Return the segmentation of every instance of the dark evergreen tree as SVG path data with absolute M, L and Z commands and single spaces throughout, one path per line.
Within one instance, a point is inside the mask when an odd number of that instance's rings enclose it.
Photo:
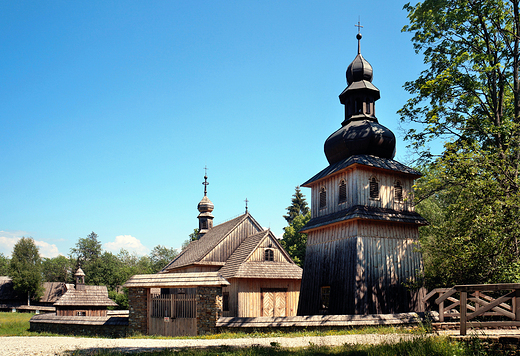
M 295 186 L 295 192 L 293 195 L 291 206 L 287 207 L 287 215 L 283 215 L 289 225 L 291 225 L 294 218 L 300 215 L 305 215 L 309 212 L 309 208 L 304 195 L 301 193 L 300 186 Z

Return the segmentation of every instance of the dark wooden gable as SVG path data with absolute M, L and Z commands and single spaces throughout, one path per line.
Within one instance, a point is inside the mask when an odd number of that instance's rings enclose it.
M 263 231 L 261 226 L 248 212 L 236 218 L 213 227 L 204 235 L 198 240 L 193 241 L 173 260 L 160 272 L 168 272 L 175 269 L 191 265 L 217 264 L 224 265 L 227 260 L 243 241 L 249 236 L 257 233 Z
M 225 279 L 238 278 L 286 279 L 301 279 L 302 273 L 302 269 L 296 265 L 269 229 L 247 237 L 243 242 L 228 259 L 225 265 L 219 272 Z M 274 254 L 272 260 L 266 258 L 266 251 L 270 251 Z

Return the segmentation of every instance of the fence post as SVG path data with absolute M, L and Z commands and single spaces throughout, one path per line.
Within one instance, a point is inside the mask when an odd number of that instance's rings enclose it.
M 520 291 L 519 289 L 515 289 L 515 296 L 513 300 L 513 305 L 515 317 L 515 320 L 518 321 L 520 320 Z
M 460 294 L 460 333 L 461 337 L 466 335 L 466 325 L 467 305 L 467 292 L 465 291 L 461 291 Z

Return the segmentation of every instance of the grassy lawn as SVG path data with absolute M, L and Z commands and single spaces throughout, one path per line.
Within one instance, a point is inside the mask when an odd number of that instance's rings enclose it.
M 356 355 L 369 356 L 463 356 L 496 355 L 510 355 L 507 353 L 486 353 L 479 342 L 474 342 L 467 344 L 452 341 L 444 337 L 429 337 L 425 336 L 411 341 L 404 341 L 396 344 L 388 345 L 345 345 L 338 347 L 320 347 L 311 345 L 304 348 L 282 348 L 276 345 L 269 347 L 254 347 L 243 348 L 223 347 L 203 349 L 192 349 L 170 350 L 131 353 L 132 355 L 141 356 L 252 356 L 262 356 L 266 355 L 283 356 L 307 356 L 314 355 L 333 356 L 337 355 L 352 356 Z M 89 350 L 87 354 L 76 351 L 64 354 L 71 355 L 114 356 L 125 355 L 125 353 L 112 351 L 106 351 L 102 350 L 98 351 Z

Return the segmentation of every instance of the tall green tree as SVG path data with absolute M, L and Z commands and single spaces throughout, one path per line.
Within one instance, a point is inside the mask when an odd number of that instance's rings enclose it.
M 281 244 L 291 257 L 298 266 L 303 267 L 305 257 L 307 238 L 307 234 L 299 232 L 305 225 L 310 219 L 311 215 L 310 211 L 305 215 L 301 214 L 296 216 L 292 221 L 290 225 L 284 228 L 284 233 L 282 238 L 280 241 Z
M 62 255 L 52 258 L 43 258 L 42 263 L 42 268 L 43 280 L 46 282 L 69 282 L 73 280 L 72 274 L 76 271 L 72 270 L 74 266 L 70 260 L 66 257 Z
M 283 215 L 290 226 L 284 227 L 284 233 L 280 243 L 289 254 L 296 264 L 302 267 L 304 262 L 307 238 L 307 234 L 298 232 L 310 219 L 310 211 L 304 195 L 302 194 L 299 186 L 296 186 L 291 202 L 291 204 L 287 209 L 287 215 Z
M 29 303 L 30 299 L 37 300 L 42 296 L 43 290 L 42 284 L 41 261 L 38 249 L 33 239 L 31 238 L 22 237 L 14 246 L 11 259 L 10 258 L 9 274 L 13 282 L 13 289 L 20 295 L 26 295 Z
M 165 247 L 167 246 L 157 245 L 152 250 L 150 253 L 151 273 L 156 273 L 163 268 L 178 255 L 177 249 Z
M 291 225 L 294 219 L 299 215 L 306 215 L 310 211 L 304 195 L 303 195 L 301 191 L 300 186 L 295 186 L 295 192 L 292 199 L 291 204 L 287 209 L 287 215 L 283 215 L 289 225 Z
M 7 276 L 9 273 L 9 258 L 7 257 L 2 253 L 0 253 L 0 276 Z
M 439 221 L 434 218 L 431 226 L 421 231 L 421 242 L 425 259 L 425 269 L 431 283 L 441 284 L 503 282 L 517 281 L 520 272 L 518 239 L 520 235 L 518 219 L 520 215 L 519 173 L 520 163 L 520 99 L 519 60 L 520 28 L 519 1 L 481 0 L 426 0 L 415 5 L 405 4 L 410 24 L 403 29 L 414 34 L 412 41 L 417 52 L 423 55 L 427 67 L 418 78 L 405 84 L 412 97 L 399 112 L 403 122 L 410 124 L 406 137 L 420 155 L 426 171 L 425 177 L 417 182 L 416 197 L 420 203 L 418 208 L 426 215 L 443 216 Z M 444 151 L 436 157 L 427 148 L 431 140 L 444 141 Z

